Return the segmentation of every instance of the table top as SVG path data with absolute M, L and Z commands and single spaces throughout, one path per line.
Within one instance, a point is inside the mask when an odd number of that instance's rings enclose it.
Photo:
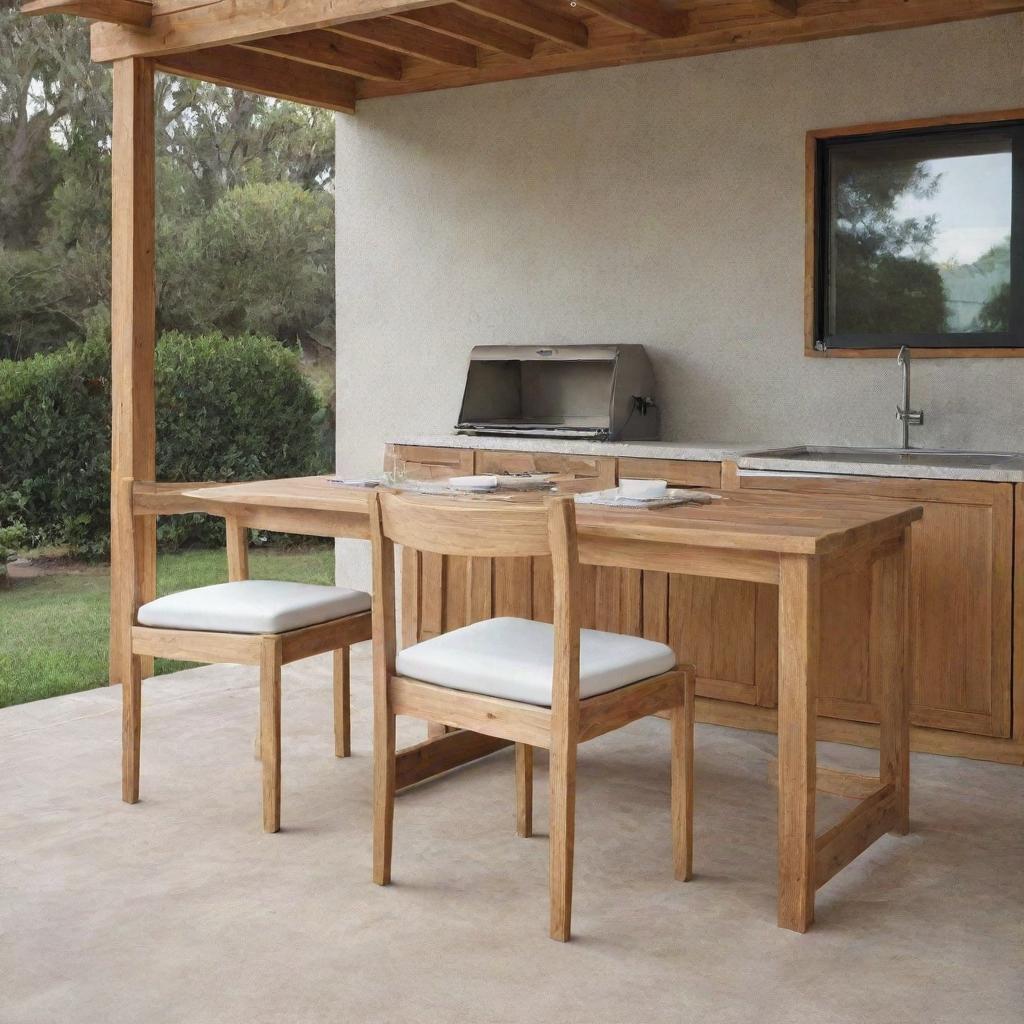
M 653 510 L 621 509 L 590 505 L 577 505 L 577 529 L 584 535 L 752 551 L 812 555 L 834 554 L 866 541 L 890 536 L 923 517 L 921 505 L 870 496 L 825 495 L 756 491 L 705 491 L 718 497 L 711 504 L 678 506 Z M 373 489 L 336 484 L 326 477 L 305 477 L 208 486 L 184 493 L 199 500 L 215 515 L 262 508 L 367 514 Z M 544 494 L 474 495 L 472 501 L 543 501 Z

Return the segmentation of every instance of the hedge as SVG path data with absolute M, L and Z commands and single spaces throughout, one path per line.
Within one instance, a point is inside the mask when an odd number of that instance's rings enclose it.
M 228 337 L 215 333 L 194 337 L 168 332 L 158 342 L 156 362 L 157 435 L 157 478 L 164 480 L 240 480 L 310 474 L 325 471 L 319 424 L 325 414 L 310 384 L 301 373 L 298 357 L 274 339 L 252 336 Z M 71 554 L 98 557 L 109 551 L 110 393 L 110 347 L 102 341 L 90 341 L 23 361 L 0 361 L 0 526 L 24 523 L 31 546 L 65 546 Z M 164 547 L 178 547 L 185 543 L 223 543 L 223 524 L 200 516 L 160 519 L 159 536 Z

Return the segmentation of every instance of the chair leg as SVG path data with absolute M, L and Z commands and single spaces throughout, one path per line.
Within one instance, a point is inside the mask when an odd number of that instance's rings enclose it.
M 141 701 L 142 659 L 137 655 L 132 655 L 130 661 L 130 674 L 122 686 L 122 799 L 131 805 L 139 801 L 140 751 L 141 747 Z
M 577 746 L 575 742 L 555 740 L 550 751 L 550 837 L 549 841 L 550 937 L 564 942 L 570 939 L 573 869 Z
M 262 765 L 263 817 L 264 832 L 273 833 L 280 830 L 281 781 L 280 708 L 281 698 L 281 646 L 277 640 L 264 640 L 260 663 L 260 752 Z
M 333 691 L 334 715 L 335 756 L 341 758 L 351 756 L 350 689 L 350 648 L 346 647 L 333 651 Z
M 672 709 L 670 721 L 671 739 L 671 809 L 674 875 L 677 880 L 686 881 L 692 879 L 693 845 L 693 786 L 694 680 L 689 676 L 685 686 L 684 702 Z
M 533 746 L 516 742 L 515 746 L 516 768 L 516 835 L 526 838 L 532 836 L 533 788 Z
M 396 719 L 384 702 L 375 699 L 373 750 L 374 767 L 373 776 L 373 882 L 379 885 L 390 885 L 395 790 L 396 752 Z

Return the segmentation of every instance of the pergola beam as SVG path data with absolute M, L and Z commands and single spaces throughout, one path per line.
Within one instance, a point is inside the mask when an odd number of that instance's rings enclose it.
M 537 6 L 525 0 L 455 0 L 456 4 L 463 9 L 482 15 L 573 49 L 586 49 L 588 45 L 588 31 L 586 25 L 579 21 Z
M 250 52 L 239 47 L 225 46 L 158 58 L 157 68 L 178 75 L 198 79 L 270 96 L 351 114 L 355 112 L 355 79 L 342 73 L 302 64 L 288 59 Z
M 402 79 L 402 59 L 390 51 L 375 46 L 351 40 L 325 30 L 315 30 L 310 32 L 264 38 L 242 44 L 242 48 L 260 53 L 287 58 L 304 64 L 343 72 L 358 77 L 385 81 Z
M 786 18 L 795 17 L 797 13 L 798 4 L 798 0 L 755 0 L 755 4 L 762 12 Z
M 74 15 L 97 21 L 120 25 L 147 28 L 152 24 L 152 3 L 148 0 L 27 0 L 22 5 L 20 13 L 27 16 L 58 14 Z
M 684 11 L 669 11 L 662 7 L 654 0 L 576 0 L 579 7 L 599 15 L 625 27 L 635 29 L 655 37 L 669 38 L 686 34 L 689 26 L 689 15 Z
M 92 59 L 103 63 L 125 56 L 156 56 L 244 42 L 264 36 L 325 28 L 333 25 L 431 6 L 436 0 L 265 0 L 236 0 L 197 4 L 195 0 L 154 0 L 152 30 L 148 32 L 123 26 L 98 24 L 92 27 Z
M 424 26 L 447 36 L 523 60 L 532 59 L 535 43 L 531 36 L 509 26 L 498 24 L 493 20 L 463 9 L 454 4 L 441 5 L 402 12 L 392 16 L 397 20 L 410 24 Z
M 343 23 L 326 30 L 345 37 L 375 44 L 405 55 L 448 65 L 474 68 L 478 63 L 477 48 L 467 43 L 408 23 L 386 19 L 370 19 L 365 21 Z

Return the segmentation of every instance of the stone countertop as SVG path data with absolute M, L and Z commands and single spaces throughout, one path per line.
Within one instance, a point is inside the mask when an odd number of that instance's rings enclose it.
M 817 452 L 813 449 L 797 458 L 787 455 L 785 450 L 762 450 L 761 454 L 749 453 L 738 457 L 736 461 L 741 473 L 781 473 L 806 475 L 853 476 L 991 482 L 1024 482 L 1024 454 L 1007 453 L 989 458 L 983 454 L 912 450 L 906 456 L 895 450 L 875 454 L 854 448 Z
M 855 448 L 847 449 L 840 458 L 825 452 L 795 458 L 786 454 L 786 450 L 763 442 L 758 444 L 730 444 L 703 442 L 654 441 L 598 442 L 588 440 L 449 435 L 412 435 L 392 437 L 389 443 L 413 446 L 441 447 L 601 456 L 711 462 L 736 461 L 742 471 L 766 473 L 815 474 L 1016 483 L 1024 482 L 1024 454 L 1011 453 L 1011 458 L 995 458 L 989 463 L 977 455 L 960 456 L 952 452 L 913 452 L 912 461 L 902 460 L 897 453 L 888 454 L 880 461 Z
M 400 436 L 389 438 L 389 443 L 399 445 L 563 454 L 576 455 L 714 462 L 736 459 L 740 454 L 765 449 L 766 444 L 727 445 L 698 442 L 640 441 L 606 442 L 572 439 L 501 437 L 462 435 L 453 434 L 430 436 Z

